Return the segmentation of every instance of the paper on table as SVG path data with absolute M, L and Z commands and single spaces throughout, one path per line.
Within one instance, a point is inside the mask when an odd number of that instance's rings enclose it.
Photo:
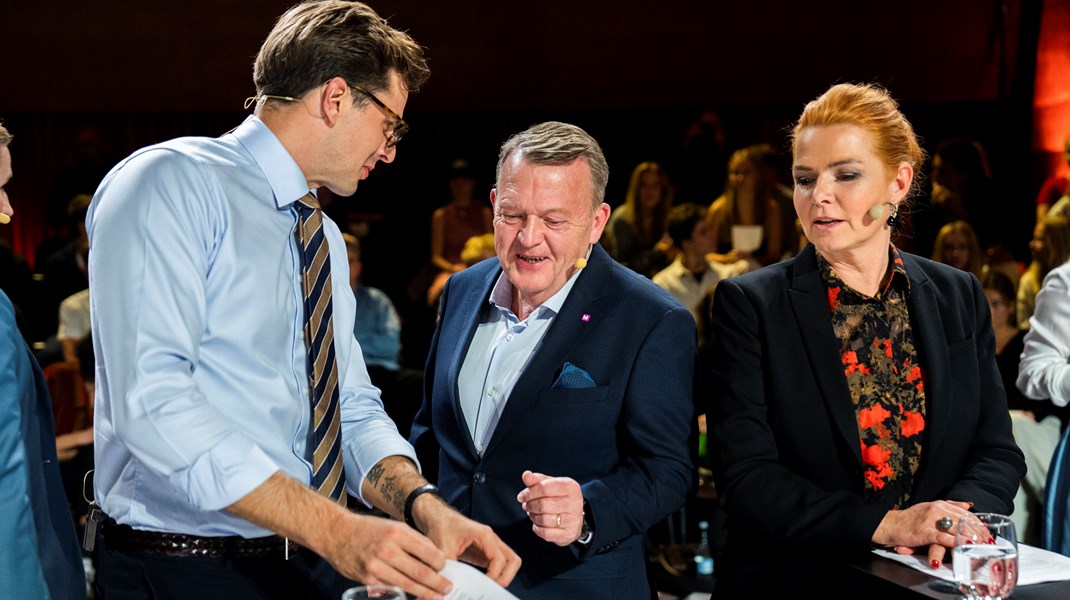
M 732 244 L 733 249 L 742 252 L 752 252 L 758 249 L 761 245 L 763 233 L 763 226 L 759 225 L 733 225 L 731 229 Z
M 453 589 L 445 596 L 445 600 L 520 600 L 515 596 L 506 590 L 482 572 L 468 564 L 453 560 L 447 560 L 446 566 L 438 573 L 453 583 Z
M 1022 586 L 1051 581 L 1070 580 L 1070 558 L 1050 551 L 1019 543 L 1019 572 L 1017 585 Z M 950 561 L 945 561 L 939 569 L 933 569 L 929 566 L 926 555 L 901 555 L 889 550 L 877 549 L 872 551 L 878 555 L 901 563 L 937 578 L 954 582 L 954 577 Z

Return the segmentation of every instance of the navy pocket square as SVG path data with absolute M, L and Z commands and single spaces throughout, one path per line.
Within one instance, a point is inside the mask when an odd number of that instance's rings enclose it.
M 582 369 L 568 362 L 565 362 L 557 379 L 550 388 L 553 389 L 575 389 L 594 388 L 598 386 L 588 373 Z

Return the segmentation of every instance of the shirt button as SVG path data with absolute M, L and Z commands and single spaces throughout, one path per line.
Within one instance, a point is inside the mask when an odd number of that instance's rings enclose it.
M 506 340 L 508 341 L 512 341 L 514 336 L 513 334 L 509 334 L 506 336 Z
M 495 390 L 494 388 L 490 388 L 487 393 L 488 395 L 489 396 L 493 398 L 495 395 Z
M 474 473 L 473 478 L 474 483 L 478 484 L 482 484 L 486 482 L 486 477 L 485 473 L 478 471 Z

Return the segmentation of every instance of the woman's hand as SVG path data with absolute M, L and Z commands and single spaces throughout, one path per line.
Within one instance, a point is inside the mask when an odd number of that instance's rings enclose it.
M 919 554 L 922 548 L 926 549 L 930 566 L 937 569 L 946 557 L 946 550 L 954 546 L 954 530 L 959 520 L 968 513 L 972 503 L 959 501 L 942 500 L 931 502 L 920 503 L 906 509 L 889 511 L 879 525 L 872 538 L 873 543 L 893 547 L 900 554 Z M 938 523 L 944 517 L 951 518 L 952 526 L 945 531 L 938 528 Z

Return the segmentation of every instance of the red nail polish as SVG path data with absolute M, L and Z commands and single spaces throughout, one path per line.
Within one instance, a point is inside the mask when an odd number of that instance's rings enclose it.
M 989 544 L 993 544 L 995 543 L 995 539 L 990 537 L 987 542 Z
M 930 564 L 932 569 L 937 569 L 941 566 L 939 565 L 941 564 L 939 560 L 933 559 Z

